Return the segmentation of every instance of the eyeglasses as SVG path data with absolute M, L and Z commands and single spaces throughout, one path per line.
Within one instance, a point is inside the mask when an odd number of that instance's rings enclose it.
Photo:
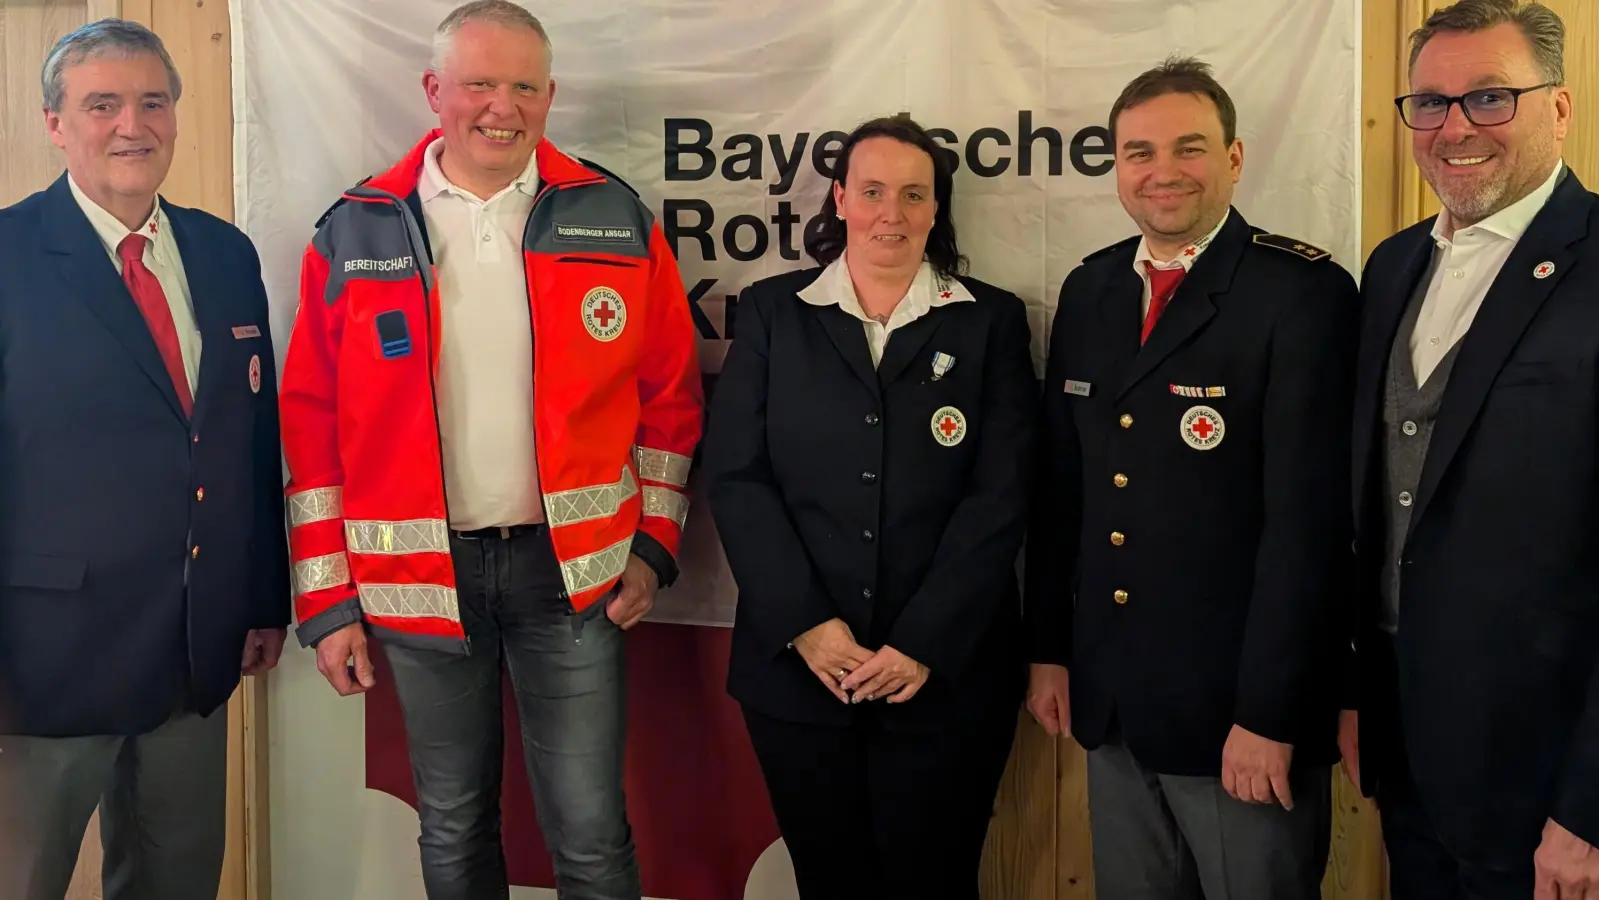
M 1451 105 L 1459 104 L 1468 121 L 1475 126 L 1488 127 L 1506 124 L 1514 118 L 1522 94 L 1555 86 L 1555 81 L 1525 88 L 1496 87 L 1475 90 L 1460 96 L 1449 96 L 1433 93 L 1420 93 L 1398 97 L 1395 102 L 1407 127 L 1420 131 L 1439 130 L 1445 125 Z

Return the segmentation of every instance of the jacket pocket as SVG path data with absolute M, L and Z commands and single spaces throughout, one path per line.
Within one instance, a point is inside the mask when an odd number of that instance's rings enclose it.
M 87 568 L 86 560 L 81 557 L 21 553 L 13 555 L 5 561 L 4 582 L 7 586 L 61 590 L 76 590 L 82 586 Z
M 1575 378 L 1580 367 L 1580 360 L 1548 360 L 1538 361 L 1510 362 L 1504 366 L 1495 382 L 1495 387 L 1503 388 L 1508 387 L 1566 383 Z

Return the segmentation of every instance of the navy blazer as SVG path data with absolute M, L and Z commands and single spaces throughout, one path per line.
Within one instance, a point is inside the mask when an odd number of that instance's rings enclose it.
M 1016 566 L 1026 527 L 1038 397 L 1025 306 L 1017 296 L 972 278 L 960 278 L 976 300 L 937 307 L 892 334 L 875 371 L 862 323 L 836 305 L 813 306 L 797 296 L 824 270 L 813 268 L 763 279 L 746 288 L 737 304 L 737 334 L 716 385 L 703 451 L 711 510 L 739 591 L 727 687 L 745 707 L 788 721 L 839 726 L 879 714 L 885 727 L 898 730 L 968 727 L 1005 708 L 1007 717 L 1019 709 L 1027 663 L 1019 647 L 1020 598 Z M 910 702 L 846 707 L 824 688 L 789 641 L 835 616 L 847 623 L 859 645 L 874 651 L 887 644 L 930 668 L 930 679 Z M 934 436 L 949 410 L 964 419 L 965 434 L 947 445 Z M 936 379 L 934 365 L 942 352 L 954 365 Z
M 258 256 L 249 240 L 231 225 L 204 212 L 163 204 L 184 265 L 203 347 L 192 420 L 185 415 L 146 323 L 63 175 L 48 189 L 0 211 L 0 247 L 9 275 L 0 282 L 0 733 L 52 736 L 142 733 L 184 709 L 207 714 L 224 704 L 239 682 L 244 640 L 249 629 L 287 626 L 290 607 L 274 357 Z

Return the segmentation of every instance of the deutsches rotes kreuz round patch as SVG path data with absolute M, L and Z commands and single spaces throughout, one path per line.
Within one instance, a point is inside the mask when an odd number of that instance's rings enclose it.
M 580 306 L 585 327 L 594 339 L 608 343 L 621 335 L 627 320 L 627 311 L 625 303 L 618 292 L 606 286 L 596 286 L 587 292 Z
M 249 384 L 252 393 L 258 393 L 261 387 L 261 383 L 262 373 L 260 355 L 253 355 L 250 361 L 248 370 Z
M 955 407 L 945 406 L 936 411 L 931 420 L 931 431 L 936 440 L 945 447 L 953 447 L 962 441 L 967 431 L 967 424 L 963 414 Z
M 1222 443 L 1225 432 L 1225 424 L 1220 414 L 1213 408 L 1201 405 L 1192 407 L 1185 412 L 1180 422 L 1180 434 L 1185 443 L 1197 450 L 1210 450 Z

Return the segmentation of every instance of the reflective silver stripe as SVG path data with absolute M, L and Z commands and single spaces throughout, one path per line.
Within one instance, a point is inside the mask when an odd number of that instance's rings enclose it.
M 640 447 L 635 447 L 635 457 L 640 479 L 666 483 L 681 487 L 686 485 L 691 466 L 690 457 L 659 450 Z
M 357 587 L 363 611 L 373 616 L 398 617 L 431 617 L 459 621 L 458 595 L 455 589 L 433 584 L 362 584 Z
M 643 515 L 668 518 L 674 521 L 681 529 L 684 525 L 689 506 L 689 500 L 684 494 L 668 488 L 646 487 L 643 491 Z
M 301 491 L 290 495 L 288 501 L 291 527 L 297 527 L 321 521 L 342 518 L 342 487 L 334 486 Z
M 392 555 L 425 552 L 449 552 L 449 536 L 447 522 L 442 519 L 419 519 L 393 522 L 352 520 L 346 522 L 346 541 L 348 550 L 354 553 Z
M 600 586 L 620 575 L 625 568 L 632 541 L 630 537 L 597 552 L 562 563 L 561 570 L 568 593 L 573 595 Z
M 345 585 L 349 583 L 351 578 L 347 555 L 342 552 L 306 559 L 294 564 L 292 573 L 297 595 L 304 595 L 316 591 Z
M 550 528 L 614 516 L 625 501 L 637 493 L 638 485 L 630 469 L 624 466 L 619 480 L 615 483 L 550 493 L 545 495 L 547 520 Z

